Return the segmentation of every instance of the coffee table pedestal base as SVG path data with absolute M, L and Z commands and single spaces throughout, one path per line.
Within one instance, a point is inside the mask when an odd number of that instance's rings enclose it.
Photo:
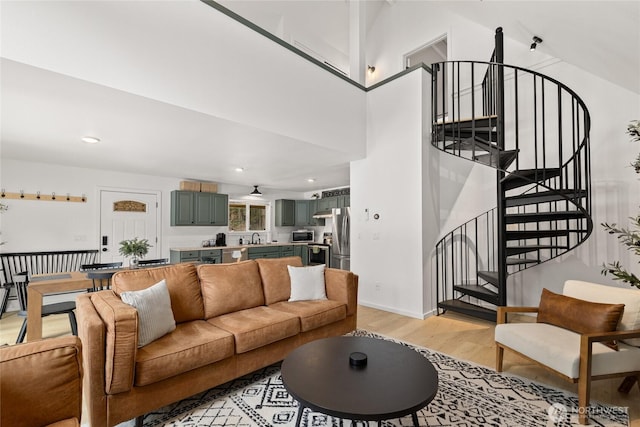
M 295 427 L 299 427 L 304 411 L 304 410 L 308 408 L 306 407 L 301 404 L 300 405 L 298 411 L 296 420 Z M 418 423 L 417 412 L 416 414 L 415 412 L 411 414 L 414 426 L 415 427 L 419 427 L 419 421 Z M 382 420 L 383 422 L 383 419 L 379 420 L 377 420 L 378 424 L 379 427 Z M 340 426 L 342 426 L 342 419 L 340 419 Z

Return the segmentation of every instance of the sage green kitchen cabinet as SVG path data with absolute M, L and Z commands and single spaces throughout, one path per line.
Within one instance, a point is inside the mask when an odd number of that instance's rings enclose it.
M 248 259 L 271 258 L 281 258 L 281 253 L 280 246 L 262 246 L 258 247 L 252 247 L 248 248 Z
M 195 225 L 201 225 L 224 226 L 228 225 L 228 196 L 224 194 L 199 192 L 201 193 L 195 193 L 195 217 L 194 219 Z
M 222 263 L 222 251 L 219 249 L 208 249 L 206 250 L 170 250 L 170 263 L 193 262 Z
M 322 198 L 317 200 L 318 206 L 317 211 L 325 211 L 330 210 L 334 208 L 342 208 L 350 206 L 350 195 L 341 195 L 343 196 L 338 196 Z
M 294 256 L 298 256 L 301 257 L 303 266 L 304 265 L 308 265 L 308 246 L 306 245 L 294 245 Z
M 276 226 L 294 226 L 296 219 L 296 200 L 281 199 L 276 200 L 275 223 Z
M 294 250 L 294 246 L 292 245 L 287 245 L 285 246 L 280 246 L 280 257 L 289 257 L 294 256 L 295 251 Z
M 295 218 L 296 216 L 295 225 L 298 226 L 313 226 L 324 225 L 325 222 L 324 219 L 319 219 L 313 218 L 313 215 L 319 210 L 317 206 L 317 200 L 296 200 L 295 203 L 296 210 L 295 211 Z
M 224 194 L 184 191 L 181 190 L 171 191 L 171 209 L 170 226 L 224 226 L 228 225 L 228 195 Z
M 337 207 L 339 208 L 350 207 L 350 195 L 344 195 L 342 196 L 338 196 L 337 199 Z
M 327 198 L 322 198 L 317 200 L 317 207 L 318 211 L 327 211 L 338 207 L 337 202 L 337 197 L 329 197 Z
M 187 191 L 171 191 L 171 211 L 170 226 L 193 225 L 194 219 L 193 210 L 195 193 Z

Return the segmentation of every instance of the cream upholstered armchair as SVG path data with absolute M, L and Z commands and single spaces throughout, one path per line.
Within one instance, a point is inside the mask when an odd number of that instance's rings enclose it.
M 82 381 L 83 373 L 81 340 L 75 336 L 64 336 L 10 346 L 0 347 L 0 426 L 37 426 L 74 427 L 80 425 L 82 406 Z
M 579 422 L 585 425 L 588 421 L 591 381 L 615 377 L 626 377 L 619 390 L 628 393 L 636 382 L 640 389 L 640 290 L 628 288 L 620 288 L 573 280 L 565 281 L 562 295 L 552 293 L 544 289 L 539 307 L 499 307 L 495 332 L 496 350 L 496 371 L 502 372 L 504 349 L 512 351 L 544 367 L 568 381 L 578 383 L 579 406 L 578 411 Z M 537 322 L 508 323 L 507 314 L 518 313 L 538 313 Z

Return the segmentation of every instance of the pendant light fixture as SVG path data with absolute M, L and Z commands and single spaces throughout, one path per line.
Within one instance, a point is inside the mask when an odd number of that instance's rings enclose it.
M 533 42 L 530 47 L 530 51 L 535 51 L 537 47 L 537 45 L 543 42 L 543 41 L 540 37 L 536 36 L 533 36 Z
M 263 194 L 258 190 L 258 186 L 256 185 L 254 185 L 254 189 L 249 193 L 250 195 L 259 196 Z

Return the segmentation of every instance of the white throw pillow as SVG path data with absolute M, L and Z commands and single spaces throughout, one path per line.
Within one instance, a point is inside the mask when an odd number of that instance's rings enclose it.
M 318 300 L 326 300 L 325 281 L 324 275 L 325 265 L 321 264 L 316 266 L 304 267 L 287 266 L 291 282 L 291 295 L 289 301 Z
M 121 296 L 122 301 L 129 305 L 133 306 L 138 311 L 138 348 L 142 347 L 174 330 L 176 326 L 171 307 L 171 301 L 165 279 L 144 290 L 123 292 Z

